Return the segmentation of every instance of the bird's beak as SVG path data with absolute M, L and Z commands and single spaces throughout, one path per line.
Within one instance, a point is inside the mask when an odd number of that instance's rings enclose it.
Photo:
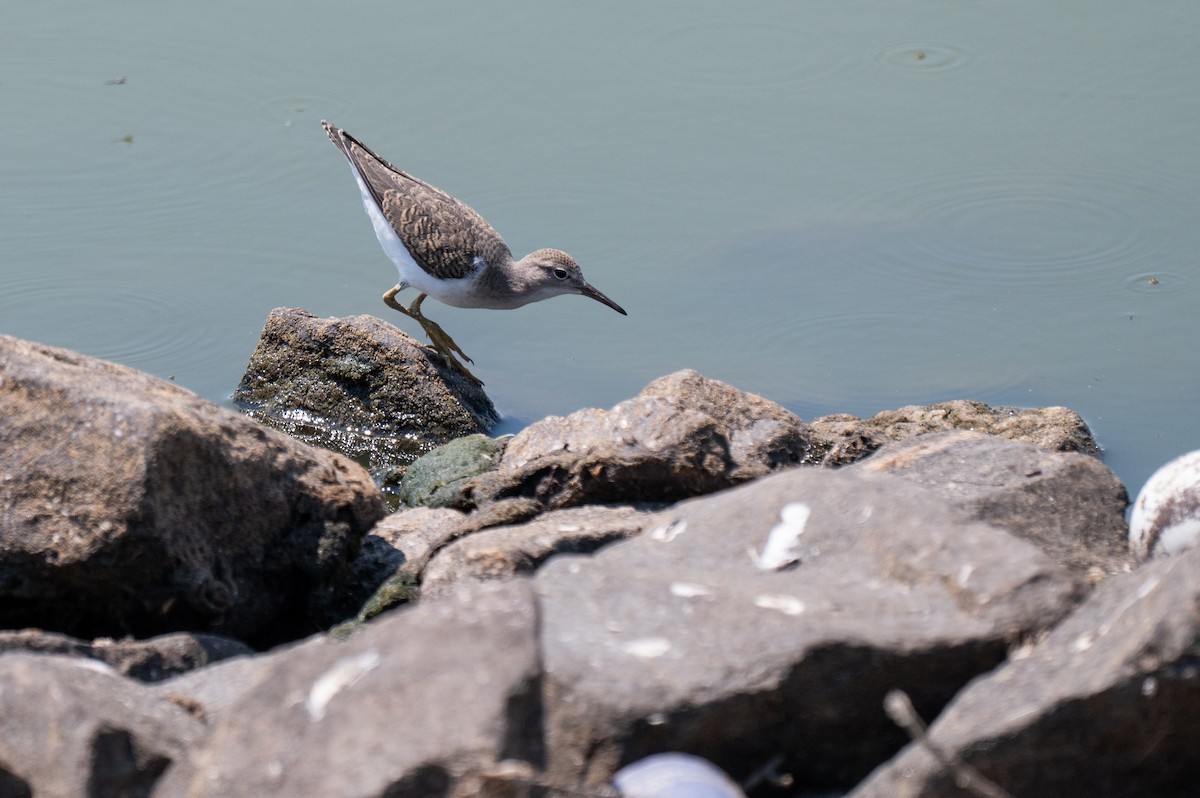
M 624 309 L 601 292 L 589 284 L 585 283 L 580 290 L 580 293 L 610 307 L 623 315 L 628 315 Z

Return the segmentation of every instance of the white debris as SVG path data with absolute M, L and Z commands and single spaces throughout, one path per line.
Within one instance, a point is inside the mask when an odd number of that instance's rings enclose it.
M 786 615 L 795 616 L 802 614 L 806 608 L 804 602 L 793 596 L 781 594 L 763 594 L 754 598 L 754 605 L 763 608 L 778 611 Z
M 661 525 L 654 528 L 648 535 L 651 539 L 663 542 L 670 542 L 686 531 L 687 525 L 686 521 L 678 520 L 665 525 Z
M 670 584 L 669 588 L 672 595 L 683 598 L 692 598 L 712 595 L 712 590 L 706 586 L 692 583 L 674 582 Z
M 780 570 L 800 562 L 799 541 L 811 513 L 811 509 L 806 503 L 793 502 L 784 506 L 780 512 L 781 522 L 773 527 L 768 535 L 766 543 L 761 553 L 752 554 L 752 558 L 759 569 L 766 570 Z
M 672 646 L 669 640 L 661 637 L 651 637 L 632 640 L 621 645 L 622 650 L 632 655 L 646 659 L 650 659 L 662 657 L 670 651 Z
M 351 657 L 341 659 L 314 681 L 304 705 L 313 721 L 320 721 L 324 716 L 328 705 L 338 693 L 354 684 L 379 664 L 381 658 L 378 652 L 372 649 Z

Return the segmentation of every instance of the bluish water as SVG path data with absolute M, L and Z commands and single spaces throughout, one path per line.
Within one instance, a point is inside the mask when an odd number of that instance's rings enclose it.
M 51 2 L 0 5 L 0 332 L 75 349 L 166 376 L 212 400 L 227 403 L 271 307 L 296 306 L 324 316 L 373 313 L 419 333 L 378 299 L 396 275 L 375 241 L 344 163 L 317 125 L 323 116 L 353 132 L 388 159 L 471 203 L 502 232 L 517 255 L 548 245 L 573 252 L 594 284 L 630 311 L 628 319 L 582 297 L 568 297 L 505 312 L 424 307 L 467 350 L 511 429 L 546 415 L 617 403 L 656 377 L 687 366 L 779 401 L 806 418 L 959 398 L 1025 406 L 1065 405 L 1082 412 L 1132 493 L 1164 461 L 1200 445 L 1200 320 L 1197 315 L 1200 165 L 1200 4 L 930 0 L 721 3 L 366 3 L 297 6 L 289 3 Z

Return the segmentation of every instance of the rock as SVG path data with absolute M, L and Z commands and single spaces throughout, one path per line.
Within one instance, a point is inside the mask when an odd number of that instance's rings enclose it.
M 590 506 L 548 512 L 522 524 L 493 527 L 454 539 L 436 552 L 420 576 L 420 595 L 424 599 L 455 589 L 467 580 L 483 581 L 508 579 L 533 572 L 554 555 L 567 553 L 578 554 L 592 553 L 609 544 L 641 533 L 652 513 L 627 506 Z
M 164 771 L 183 758 L 185 750 L 203 735 L 203 724 L 183 707 L 157 697 L 140 684 L 122 678 L 97 662 L 54 656 L 11 653 L 0 656 L 0 794 L 7 796 L 146 796 Z
M 182 633 L 169 634 L 141 641 L 131 639 L 115 640 L 103 638 L 89 642 L 50 632 L 30 629 L 21 631 L 0 631 L 0 653 L 19 652 L 62 655 L 99 660 L 121 675 L 144 682 L 156 682 L 235 656 L 246 656 L 255 652 L 238 641 L 213 635 Z
M 381 475 L 454 438 L 487 431 L 500 417 L 484 392 L 402 331 L 372 316 L 321 319 L 302 310 L 277 308 L 269 314 L 260 340 L 233 398 L 244 412 L 301 439 L 358 458 L 367 458 L 372 472 Z
M 642 536 L 608 546 L 590 557 L 557 556 L 533 577 L 541 601 L 547 760 L 552 780 L 604 785 L 620 766 L 656 752 L 679 751 L 707 758 L 739 780 L 780 756 L 779 768 L 810 789 L 850 787 L 904 744 L 905 738 L 879 710 L 885 692 L 896 687 L 910 692 L 921 711 L 934 715 L 968 680 L 1002 662 L 1010 643 L 1051 626 L 1072 608 L 1084 591 L 1074 578 L 1035 547 L 995 527 L 967 522 L 940 497 L 900 478 L 859 472 L 794 469 L 664 510 Z
M 460 569 L 444 564 L 437 569 L 436 590 L 441 590 L 458 578 L 497 578 L 529 570 L 558 550 L 591 551 L 623 534 L 634 534 L 636 511 L 599 508 L 593 513 L 584 513 L 561 524 L 550 518 L 541 526 L 528 531 L 518 527 L 495 538 L 485 536 L 476 544 L 469 544 L 460 550 L 452 544 L 461 539 L 469 540 L 482 530 L 519 524 L 540 513 L 540 506 L 527 500 L 511 499 L 487 505 L 470 515 L 446 508 L 410 508 L 394 513 L 376 526 L 354 570 L 355 575 L 373 574 L 375 581 L 356 575 L 356 605 L 355 619 L 337 628 L 338 635 L 350 634 L 357 625 L 392 607 L 412 601 L 423 593 L 428 563 L 438 552 L 449 547 L 448 562 L 464 563 Z M 602 520 L 601 529 L 592 528 L 591 521 Z M 587 529 L 578 524 L 579 520 L 589 520 Z
M 808 426 L 780 406 L 688 370 L 652 382 L 641 394 L 606 411 L 587 408 L 565 417 L 549 417 L 530 426 L 509 441 L 496 470 L 475 478 L 466 489 L 476 506 L 516 497 L 534 500 L 547 510 L 587 504 L 668 502 L 723 489 L 776 469 L 806 462 Z
M 1200 451 L 1193 451 L 1171 461 L 1156 471 L 1140 491 L 1131 515 L 1129 534 L 1130 546 L 1139 558 L 1170 555 L 1194 547 L 1200 537 Z
M 526 580 L 497 585 L 480 586 L 391 614 L 364 626 L 359 634 L 342 643 L 321 637 L 259 657 L 254 669 L 239 674 L 253 684 L 218 713 L 204 704 L 203 672 L 160 686 L 189 690 L 211 719 L 212 733 L 164 776 L 153 796 L 354 796 L 416 797 L 467 793 L 462 785 L 507 759 L 541 764 L 536 604 Z M 237 661 L 212 667 L 209 681 L 228 682 Z
M 982 403 L 962 399 L 925 406 L 907 406 L 897 410 L 885 411 L 865 420 L 846 414 L 824 416 L 811 422 L 813 445 L 822 465 L 834 467 L 847 465 L 867 457 L 884 444 L 928 433 L 956 430 L 973 431 L 999 436 L 1048 450 L 1097 455 L 1100 450 L 1086 424 L 1077 413 L 1061 406 L 1036 409 L 992 408 Z
M 854 467 L 870 473 L 892 473 L 927 487 L 966 512 L 969 518 L 998 526 L 1038 546 L 1063 565 L 1098 581 L 1108 574 L 1130 570 L 1132 563 L 1126 536 L 1125 509 L 1128 504 L 1127 492 L 1118 478 L 1096 458 L 1074 452 L 1051 451 L 999 437 L 966 431 L 926 434 L 888 445 Z
M 262 643 L 284 639 L 328 624 L 327 601 L 357 552 L 361 538 L 383 514 L 382 496 L 364 469 L 341 456 L 307 446 L 199 398 L 187 390 L 132 369 L 66 351 L 0 336 L 0 506 L 0 627 L 37 627 L 87 638 L 154 635 L 179 630 L 205 631 Z
M 1016 797 L 1027 798 L 1069 795 L 1141 796 L 1193 796 L 1200 773 L 1194 742 L 1200 738 L 1200 597 L 1200 550 L 1194 549 L 1176 557 L 1147 563 L 1132 573 L 1114 576 L 1097 587 L 1086 603 L 1037 644 L 1014 655 L 1004 666 L 969 685 L 945 710 L 929 730 L 929 740 L 947 756 L 971 766 Z M 912 743 L 851 793 L 854 798 L 953 797 L 964 794 L 927 749 Z
M 352 572 L 353 589 L 340 606 L 344 615 L 354 618 L 335 629 L 337 636 L 345 636 L 356 630 L 362 623 L 391 608 L 414 600 L 418 597 L 420 577 L 430 557 L 446 541 L 471 528 L 463 512 L 444 508 L 414 508 L 401 510 L 380 521 L 368 537 Z
M 415 460 L 405 471 L 400 490 L 400 500 L 409 506 L 447 507 L 467 510 L 472 504 L 463 494 L 464 487 L 470 478 L 496 467 L 505 442 L 479 434 L 456 439 L 433 450 Z
M 779 469 L 814 462 L 810 456 L 811 430 L 799 417 L 774 402 L 719 381 L 710 379 L 693 370 L 683 370 L 654 381 L 645 387 L 639 396 L 662 400 L 680 410 L 691 409 L 712 417 L 729 443 L 729 452 L 732 463 L 730 477 L 734 483 L 749 481 Z
M 613 783 L 622 798 L 745 798 L 743 791 L 723 771 L 701 758 L 679 753 L 667 753 L 650 756 L 623 768 L 614 775 Z

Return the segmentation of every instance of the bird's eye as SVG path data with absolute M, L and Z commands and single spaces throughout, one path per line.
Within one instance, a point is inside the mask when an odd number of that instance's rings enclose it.
M 560 267 L 554 268 L 554 276 L 559 279 L 566 279 L 568 275 L 567 269 Z

